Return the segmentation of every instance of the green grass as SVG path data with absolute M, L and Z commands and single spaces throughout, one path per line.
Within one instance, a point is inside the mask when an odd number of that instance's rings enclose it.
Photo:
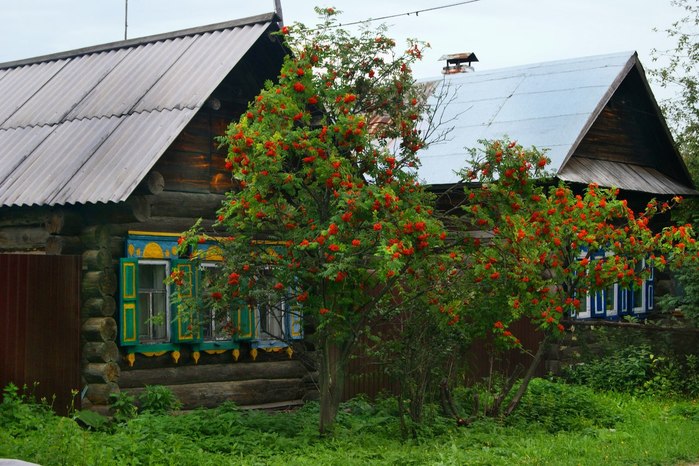
M 243 412 L 229 406 L 174 416 L 143 414 L 128 422 L 97 432 L 83 429 L 72 419 L 58 417 L 35 405 L 14 403 L 0 404 L 0 458 L 18 458 L 44 465 L 170 465 L 380 465 L 549 464 L 553 465 L 680 464 L 699 460 L 699 402 L 665 400 L 595 392 L 587 389 L 541 381 L 535 384 L 519 412 L 508 421 L 480 420 L 467 427 L 456 427 L 452 420 L 433 416 L 429 425 L 421 428 L 417 439 L 402 440 L 393 402 L 387 399 L 375 406 L 358 399 L 344 406 L 333 435 L 322 438 L 317 433 L 318 405 L 310 404 L 297 411 L 286 413 Z

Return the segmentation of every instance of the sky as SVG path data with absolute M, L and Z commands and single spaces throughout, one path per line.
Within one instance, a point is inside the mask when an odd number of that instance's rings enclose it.
M 469 3 L 383 20 L 389 27 L 389 35 L 402 44 L 408 36 L 429 42 L 431 47 L 413 71 L 418 79 L 437 76 L 441 69 L 440 55 L 461 52 L 474 52 L 480 60 L 474 68 L 484 70 L 552 60 L 636 50 L 646 70 L 660 65 L 651 61 L 651 49 L 667 50 L 675 45 L 664 31 L 682 16 L 682 11 L 665 0 L 473 0 Z M 121 40 L 124 36 L 125 0 L 0 0 L 0 63 Z M 251 16 L 275 10 L 273 0 L 128 0 L 128 39 Z M 343 12 L 341 21 L 347 23 L 459 3 L 459 0 L 337 0 L 333 1 L 281 0 L 284 21 L 288 26 L 295 22 L 313 25 L 318 22 L 312 6 L 332 6 Z M 653 86 L 658 97 L 667 92 Z

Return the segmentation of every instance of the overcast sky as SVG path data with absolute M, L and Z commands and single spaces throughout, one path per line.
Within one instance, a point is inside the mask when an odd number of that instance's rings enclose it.
M 475 69 L 490 69 L 536 62 L 632 50 L 637 50 L 646 69 L 658 66 L 650 60 L 652 48 L 669 49 L 673 44 L 663 31 L 681 17 L 682 11 L 665 0 L 476 0 L 471 3 L 384 20 L 390 27 L 390 35 L 401 43 L 408 36 L 431 42 L 432 47 L 415 71 L 417 78 L 436 76 L 443 64 L 437 60 L 443 54 L 470 51 L 475 52 L 480 60 Z M 124 37 L 125 0 L 0 0 L 0 62 L 4 62 L 120 40 Z M 240 18 L 274 10 L 274 0 L 128 0 L 128 37 L 133 38 Z M 285 23 L 302 22 L 308 25 L 316 24 L 313 5 L 333 6 L 344 12 L 342 22 L 348 22 L 408 12 L 461 2 L 457 0 L 338 0 L 331 2 L 300 0 L 281 0 Z

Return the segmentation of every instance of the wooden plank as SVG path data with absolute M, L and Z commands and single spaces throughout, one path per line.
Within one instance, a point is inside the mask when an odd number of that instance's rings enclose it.
M 275 361 L 260 363 L 231 363 L 196 365 L 143 369 L 136 368 L 132 369 L 126 368 L 122 371 L 119 383 L 121 388 L 132 388 L 165 383 L 171 385 L 214 382 L 249 380 L 258 379 L 287 379 L 304 377 L 307 373 L 301 362 L 296 360 Z
M 227 401 L 231 401 L 242 406 L 249 405 L 256 405 L 272 403 L 286 403 L 292 400 L 299 400 L 302 396 L 304 387 L 300 379 L 261 379 L 238 381 L 200 383 L 181 385 L 166 385 L 183 405 L 183 409 L 192 409 L 197 407 L 214 408 Z M 137 396 L 143 392 L 144 388 L 131 388 L 124 391 Z

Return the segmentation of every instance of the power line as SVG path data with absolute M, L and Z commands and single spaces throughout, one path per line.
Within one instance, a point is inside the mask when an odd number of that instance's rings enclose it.
M 338 24 L 337 27 L 341 27 L 378 21 L 389 19 L 402 16 L 408 16 L 414 14 L 415 16 L 419 16 L 419 13 L 442 9 L 473 3 L 480 1 L 481 0 L 469 0 L 430 8 L 403 13 L 384 16 L 382 17 L 374 18 L 346 23 Z

